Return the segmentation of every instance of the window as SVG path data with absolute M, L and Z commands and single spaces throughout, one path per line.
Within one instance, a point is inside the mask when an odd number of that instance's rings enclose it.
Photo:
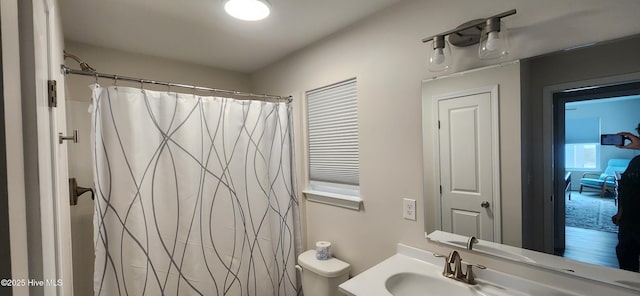
M 600 143 L 579 143 L 575 144 L 565 144 L 565 169 L 570 170 L 597 170 L 599 162 L 600 156 Z
M 307 124 L 308 132 L 308 155 L 309 185 L 310 191 L 328 193 L 333 197 L 342 196 L 348 199 L 355 196 L 359 205 L 359 158 L 356 78 L 306 92 L 307 102 L 308 120 Z
M 600 117 L 576 118 L 572 118 L 568 113 L 565 128 L 565 170 L 598 170 L 600 161 Z M 566 105 L 570 106 L 571 102 Z

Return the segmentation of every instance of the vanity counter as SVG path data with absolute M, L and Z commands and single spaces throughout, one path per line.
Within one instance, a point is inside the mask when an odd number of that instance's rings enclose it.
M 570 291 L 521 278 L 488 268 L 484 270 L 474 269 L 478 285 L 467 284 L 447 278 L 442 275 L 445 259 L 436 257 L 433 253 L 408 246 L 399 244 L 398 253 L 344 283 L 340 285 L 341 292 L 351 296 L 377 296 L 446 295 L 465 295 L 506 296 L 543 295 L 568 296 L 580 295 Z M 405 277 L 402 289 L 395 289 L 392 282 L 394 277 Z M 420 278 L 420 282 L 410 278 Z

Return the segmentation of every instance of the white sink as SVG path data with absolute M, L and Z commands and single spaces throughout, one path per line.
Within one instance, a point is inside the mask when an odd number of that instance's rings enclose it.
M 386 289 L 394 296 L 409 296 L 424 295 L 426 290 L 435 295 L 455 295 L 457 296 L 478 295 L 475 291 L 463 286 L 458 285 L 450 279 L 443 277 L 445 276 L 433 277 L 428 275 L 408 272 L 393 274 L 386 280 L 385 285 Z
M 417 295 L 421 291 L 425 291 L 429 290 L 431 286 L 435 286 L 442 287 L 442 285 L 436 281 L 429 277 L 421 274 L 413 273 L 400 273 L 392 276 L 387 279 L 385 283 L 385 288 L 392 294 L 396 296 L 406 296 Z M 437 285 L 433 285 L 434 282 Z
M 394 296 L 413 296 L 434 295 L 476 296 L 506 296 L 523 295 L 518 291 L 497 285 L 484 282 L 480 282 L 475 285 L 471 285 L 458 282 L 440 275 L 414 273 L 412 272 L 402 272 L 391 275 L 385 282 L 385 287 L 390 294 Z

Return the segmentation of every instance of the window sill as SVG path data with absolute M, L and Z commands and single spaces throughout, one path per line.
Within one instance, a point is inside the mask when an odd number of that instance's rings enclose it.
M 313 190 L 304 190 L 303 192 L 305 195 L 307 200 L 309 201 L 326 204 L 358 211 L 360 210 L 360 207 L 363 201 L 360 197 L 326 192 Z

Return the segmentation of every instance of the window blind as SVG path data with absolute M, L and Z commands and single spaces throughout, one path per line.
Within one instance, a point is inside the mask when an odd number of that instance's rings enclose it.
M 565 122 L 565 143 L 569 144 L 584 143 L 600 143 L 600 117 L 592 117 L 590 118 L 567 118 Z
M 356 78 L 307 92 L 308 118 L 308 148 L 310 180 L 351 185 L 359 185 L 359 159 Z

